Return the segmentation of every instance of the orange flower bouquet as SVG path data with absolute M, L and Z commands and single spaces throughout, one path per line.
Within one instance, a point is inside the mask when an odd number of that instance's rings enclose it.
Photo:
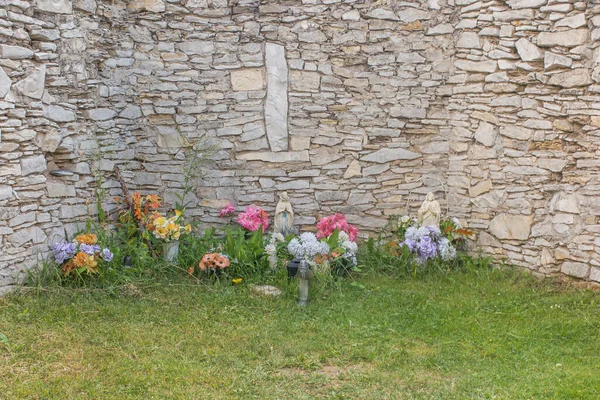
M 220 253 L 206 253 L 202 258 L 198 265 L 197 270 L 201 273 L 205 273 L 210 274 L 219 275 L 225 270 L 230 267 L 230 260 L 228 256 L 224 254 Z M 197 268 L 191 266 L 188 271 L 190 275 L 193 275 Z
M 98 244 L 98 240 L 96 235 L 90 233 L 78 235 L 73 242 L 64 242 L 56 243 L 53 248 L 55 262 L 60 266 L 62 271 L 65 275 L 69 275 L 73 272 L 85 273 L 90 275 L 99 273 L 99 263 L 112 261 L 113 255 L 109 248 L 103 248 Z

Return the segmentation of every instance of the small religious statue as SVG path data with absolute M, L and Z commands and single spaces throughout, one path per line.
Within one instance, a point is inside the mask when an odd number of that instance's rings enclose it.
M 440 221 L 441 209 L 439 202 L 435 198 L 434 193 L 430 192 L 427 195 L 425 200 L 421 206 L 418 211 L 418 221 L 421 226 L 428 226 L 432 225 L 439 226 Z
M 281 233 L 284 237 L 294 232 L 293 231 L 294 213 L 287 192 L 283 192 L 280 197 L 280 200 L 277 205 L 275 210 L 274 231 L 276 233 Z

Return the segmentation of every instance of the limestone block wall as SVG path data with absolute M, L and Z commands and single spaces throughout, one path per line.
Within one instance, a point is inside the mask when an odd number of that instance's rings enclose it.
M 480 231 L 478 245 L 485 252 L 512 263 L 546 274 L 559 272 L 600 282 L 599 211 L 597 199 L 599 178 L 598 157 L 600 125 L 600 5 L 596 2 L 557 2 L 542 0 L 516 0 L 485 3 L 460 0 L 456 4 L 455 73 L 450 80 L 453 92 L 448 108 L 452 115 L 452 130 L 449 183 L 453 188 L 452 204 L 457 205 L 456 211 Z
M 171 206 L 183 187 L 183 173 L 199 143 L 210 143 L 217 149 L 187 200 L 189 217 L 205 224 L 219 224 L 218 210 L 230 200 L 240 208 L 255 202 L 273 212 L 279 191 L 288 191 L 300 224 L 307 227 L 324 215 L 341 211 L 367 235 L 380 231 L 390 215 L 414 212 L 427 191 L 436 190 L 444 208 L 479 231 L 479 247 L 493 256 L 547 274 L 561 272 L 600 282 L 597 258 L 598 208 L 593 201 L 598 185 L 597 140 L 600 125 L 598 47 L 600 9 L 598 3 L 543 0 L 478 1 L 306 0 L 299 1 L 219 0 L 0 0 L 0 286 L 10 285 L 19 271 L 33 264 L 57 240 L 71 235 L 95 211 L 98 196 L 109 213 L 115 207 L 110 198 L 123 194 L 112 170 L 118 165 L 131 190 L 160 193 Z M 57 168 L 73 171 L 73 176 L 57 178 L 48 173 Z

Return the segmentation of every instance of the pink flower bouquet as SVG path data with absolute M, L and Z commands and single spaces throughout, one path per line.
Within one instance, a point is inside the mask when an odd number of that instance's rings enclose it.
M 244 212 L 239 214 L 237 221 L 239 225 L 251 232 L 255 231 L 262 227 L 263 232 L 268 228 L 269 224 L 268 218 L 268 214 L 263 210 L 259 207 L 251 205 L 246 208 Z
M 348 223 L 345 216 L 337 212 L 336 214 L 325 217 L 320 220 L 317 224 L 317 238 L 320 239 L 329 237 L 336 229 L 341 232 L 345 232 L 349 237 L 352 242 L 356 241 L 358 233 L 358 229 L 354 226 Z
M 235 210 L 234 206 L 230 203 L 228 203 L 225 207 L 221 209 L 219 216 L 221 217 L 225 217 L 231 215 L 235 212 Z

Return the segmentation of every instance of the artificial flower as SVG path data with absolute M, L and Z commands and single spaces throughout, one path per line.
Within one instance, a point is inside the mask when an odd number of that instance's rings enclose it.
M 97 236 L 94 234 L 83 234 L 76 236 L 75 240 L 80 244 L 93 245 L 97 244 Z
M 109 262 L 113 260 L 114 255 L 108 248 L 104 248 L 101 253 L 100 256 L 105 262 Z
M 230 203 L 228 203 L 225 207 L 220 210 L 219 216 L 221 217 L 225 217 L 230 215 L 234 213 L 235 211 L 235 210 L 234 206 Z
M 58 264 L 62 264 L 69 259 L 70 259 L 75 255 L 77 251 L 77 247 L 75 243 L 63 242 L 59 243 L 56 243 L 53 247 L 54 254 L 55 258 L 55 262 Z
M 82 244 L 79 246 L 79 250 L 91 256 L 95 255 L 95 254 L 100 252 L 101 248 L 99 245 L 94 245 Z
M 230 260 L 226 255 L 218 253 L 209 253 L 205 254 L 199 263 L 199 269 L 202 271 L 211 270 L 213 271 L 218 269 L 221 270 L 230 267 Z
M 328 237 L 337 229 L 340 232 L 345 232 L 349 237 L 351 241 L 356 241 L 358 233 L 358 229 L 354 226 L 348 223 L 345 216 L 337 212 L 336 214 L 325 217 L 320 220 L 317 224 L 317 238 L 320 239 Z
M 312 260 L 318 255 L 325 255 L 329 253 L 329 246 L 327 243 L 317 240 L 317 238 L 312 232 L 306 232 L 301 234 L 299 238 L 295 238 L 290 241 L 288 245 L 288 251 L 297 258 Z
M 269 224 L 268 218 L 268 214 L 264 210 L 259 207 L 253 205 L 249 205 L 242 214 L 241 212 L 237 219 L 238 224 L 249 231 L 253 232 L 261 228 L 263 232 L 268 228 Z

